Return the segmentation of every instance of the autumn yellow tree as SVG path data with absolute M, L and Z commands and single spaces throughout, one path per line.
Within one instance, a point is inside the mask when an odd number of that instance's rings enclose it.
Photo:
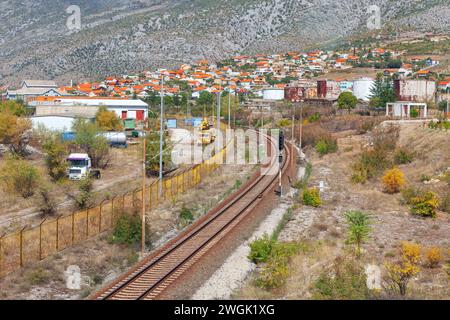
M 106 107 L 102 106 L 103 107 L 100 107 L 96 115 L 96 120 L 97 124 L 101 130 L 110 131 L 119 131 L 123 130 L 123 124 L 122 122 L 114 111 L 108 111 Z
M 397 168 L 392 168 L 394 169 L 387 170 L 382 178 L 382 180 L 384 187 L 384 191 L 387 193 L 392 194 L 397 193 L 399 192 L 401 187 L 405 184 L 405 180 L 403 172 Z
M 401 248 L 401 254 L 400 261 L 394 264 L 388 263 L 385 265 L 388 272 L 388 276 L 389 278 L 402 296 L 406 294 L 408 284 L 411 279 L 420 272 L 419 266 L 421 254 L 421 246 L 415 243 L 403 242 Z
M 26 148 L 29 142 L 30 136 L 30 131 L 32 127 L 31 121 L 29 119 L 21 118 L 17 116 L 9 110 L 7 109 L 0 112 L 0 144 L 3 144 L 7 146 L 12 154 L 19 156 L 24 156 L 26 152 Z

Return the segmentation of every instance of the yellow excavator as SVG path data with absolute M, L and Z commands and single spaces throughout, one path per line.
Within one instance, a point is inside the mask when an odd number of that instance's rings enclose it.
M 199 128 L 199 134 L 198 143 L 203 145 L 207 145 L 213 143 L 215 140 L 215 135 L 213 131 L 214 131 L 206 118 L 204 118 Z

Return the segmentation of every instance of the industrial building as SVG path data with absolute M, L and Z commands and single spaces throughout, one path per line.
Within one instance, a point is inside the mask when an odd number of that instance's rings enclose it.
M 54 81 L 40 80 L 25 80 L 20 84 L 20 88 L 17 90 L 8 90 L 5 94 L 5 99 L 10 100 L 19 100 L 28 101 L 33 98 L 41 96 L 61 96 L 61 93 L 57 90 L 58 86 Z
M 370 78 L 361 78 L 353 81 L 353 93 L 356 98 L 363 101 L 368 102 L 370 99 L 371 94 L 371 90 L 375 82 L 374 79 Z
M 402 79 L 400 80 L 394 80 L 394 90 L 398 101 L 411 101 L 418 102 L 433 101 L 435 100 L 437 87 L 436 86 L 436 82 L 431 80 L 410 80 Z
M 114 111 L 120 119 L 134 119 L 140 122 L 148 118 L 148 104 L 140 100 L 135 100 L 120 98 L 100 98 L 78 97 L 69 96 L 71 97 L 39 97 L 32 99 L 29 103 L 30 106 L 35 108 L 35 116 L 59 116 L 82 117 L 89 118 L 94 117 L 100 107 L 104 106 L 110 111 Z
M 285 96 L 285 93 L 284 88 L 279 89 L 273 88 L 269 89 L 264 89 L 263 92 L 263 99 L 266 100 L 284 100 Z

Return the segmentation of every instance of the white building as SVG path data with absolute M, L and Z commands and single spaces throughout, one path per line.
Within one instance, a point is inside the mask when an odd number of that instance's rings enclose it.
M 284 100 L 284 88 L 282 89 L 264 89 L 263 92 L 263 99 L 266 100 Z
M 116 98 L 100 98 L 78 97 L 39 97 L 30 101 L 29 105 L 36 108 L 36 116 L 69 116 L 94 117 L 100 107 L 104 106 L 110 111 L 114 111 L 120 119 L 134 119 L 142 121 L 148 118 L 148 104 L 139 99 L 135 100 Z
M 411 116 L 411 111 L 415 109 L 418 113 L 417 118 L 427 118 L 428 114 L 427 113 L 427 103 L 417 103 L 406 101 L 400 101 L 392 103 L 386 103 L 386 116 L 389 117 L 405 118 L 409 119 L 414 117 Z

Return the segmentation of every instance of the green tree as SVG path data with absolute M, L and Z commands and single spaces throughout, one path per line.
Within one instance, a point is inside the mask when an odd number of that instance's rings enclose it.
M 159 132 L 153 131 L 148 134 L 146 138 L 147 140 L 146 146 L 147 150 L 146 169 L 148 175 L 155 174 L 159 172 L 160 164 L 159 166 L 160 156 L 159 158 L 160 150 L 160 136 Z M 163 169 L 169 166 L 171 162 L 171 150 L 168 139 L 164 135 L 163 150 Z
M 374 108 L 381 108 L 385 107 L 387 102 L 396 102 L 396 97 L 395 92 L 393 86 L 393 80 L 389 77 L 384 77 L 383 73 L 378 73 L 375 81 L 370 91 L 371 91 L 370 102 L 370 106 Z
M 67 165 L 66 158 L 68 153 L 65 145 L 61 141 L 58 135 L 49 136 L 43 143 L 42 146 L 46 154 L 45 159 L 49 174 L 52 178 L 52 179 L 56 181 L 60 180 L 66 176 Z
M 348 227 L 347 243 L 356 245 L 356 256 L 359 257 L 361 253 L 361 246 L 366 240 L 371 230 L 370 225 L 370 216 L 360 211 L 349 211 L 345 213 L 345 217 Z
M 100 129 L 96 124 L 91 122 L 84 119 L 75 119 L 73 126 L 76 136 L 75 143 L 91 157 L 93 167 L 102 168 L 106 167 L 109 162 L 109 146 L 106 138 L 100 134 Z
M 202 106 L 208 106 L 214 103 L 214 95 L 211 93 L 207 91 L 202 91 L 199 96 L 197 103 Z
M 350 114 L 350 110 L 355 108 L 357 104 L 358 101 L 356 97 L 350 92 L 344 92 L 340 94 L 340 95 L 337 102 L 338 104 L 338 108 L 341 109 L 347 109 Z

